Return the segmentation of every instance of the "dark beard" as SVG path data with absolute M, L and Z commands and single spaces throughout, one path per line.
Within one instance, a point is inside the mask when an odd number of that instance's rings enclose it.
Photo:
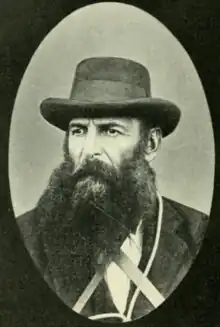
M 54 287 L 67 304 L 76 300 L 71 293 L 73 289 L 77 298 L 93 276 L 99 262 L 100 254 L 104 252 L 104 260 L 118 253 L 123 242 L 130 232 L 134 232 L 141 218 L 143 218 L 145 227 L 145 237 L 152 240 L 155 226 L 156 198 L 155 173 L 143 156 L 139 146 L 135 151 L 132 158 L 123 162 L 119 172 L 98 160 L 88 161 L 73 175 L 74 165 L 69 157 L 52 174 L 48 187 L 40 199 L 35 211 L 35 216 L 38 220 L 40 240 L 43 244 L 44 252 L 48 261 L 47 266 L 48 272 L 55 282 Z

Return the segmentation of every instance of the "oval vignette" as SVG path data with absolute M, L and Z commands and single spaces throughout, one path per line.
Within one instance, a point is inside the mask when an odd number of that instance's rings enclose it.
M 172 293 L 187 274 L 201 247 L 208 223 L 212 200 L 214 179 L 214 141 L 209 109 L 201 82 L 194 66 L 184 48 L 169 30 L 151 15 L 133 6 L 117 3 L 99 3 L 81 8 L 65 18 L 48 34 L 34 53 L 21 81 L 15 102 L 11 123 L 9 149 L 9 170 L 10 190 L 14 212 L 26 246 L 35 264 L 48 284 L 67 306 L 89 319 L 107 322 L 125 322 L 138 319 L 154 310 Z M 112 115 L 91 120 L 84 115 L 92 108 L 98 109 L 95 100 L 102 104 L 100 109 L 106 112 L 106 102 L 115 102 L 119 105 L 112 104 Z M 120 107 L 123 113 L 133 108 L 147 118 L 147 125 L 140 125 L 136 117 L 127 118 L 113 116 Z M 82 166 L 90 155 L 97 159 L 90 164 Z M 142 285 L 135 286 L 144 272 L 145 277 Z M 40 113 L 40 105 L 47 98 L 53 99 L 45 103 Z M 70 133 L 66 133 L 68 124 L 73 118 Z M 138 133 L 142 126 L 147 133 Z M 138 148 L 141 138 L 146 141 Z M 182 114 L 178 123 L 178 109 Z M 99 132 L 105 123 L 105 132 Z M 83 292 L 85 298 L 78 301 Z M 90 298 L 88 286 L 92 289 Z M 77 175 L 76 168 L 81 169 Z

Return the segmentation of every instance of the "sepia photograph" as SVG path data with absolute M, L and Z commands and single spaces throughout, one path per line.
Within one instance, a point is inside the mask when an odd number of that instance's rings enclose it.
M 201 248 L 209 222 L 214 186 L 215 153 L 212 123 L 206 96 L 198 73 L 189 55 L 180 42 L 164 24 L 147 12 L 135 6 L 114 2 L 102 2 L 83 7 L 69 14 L 54 27 L 41 42 L 34 53 L 21 79 L 14 104 L 10 127 L 9 148 L 9 177 L 10 193 L 15 219 L 25 246 L 41 276 L 61 301 L 74 313 L 95 321 L 107 323 L 126 323 L 142 318 L 161 306 L 179 286 L 190 270 Z

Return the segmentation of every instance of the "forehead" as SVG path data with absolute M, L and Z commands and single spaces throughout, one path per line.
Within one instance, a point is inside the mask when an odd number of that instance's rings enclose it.
M 74 118 L 70 121 L 69 125 L 79 124 L 88 125 L 91 123 L 92 123 L 97 126 L 99 125 L 106 124 L 113 124 L 120 125 L 124 126 L 128 128 L 130 127 L 131 128 L 135 125 L 140 123 L 138 119 L 132 118 L 120 118 L 116 117 L 118 118 Z

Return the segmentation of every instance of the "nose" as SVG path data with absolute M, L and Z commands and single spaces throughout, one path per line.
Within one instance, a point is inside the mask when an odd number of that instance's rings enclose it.
M 82 161 L 86 158 L 93 158 L 98 157 L 102 155 L 102 148 L 100 142 L 99 136 L 97 134 L 95 126 L 90 126 L 90 129 L 89 127 L 88 132 L 84 142 L 84 146 L 82 154 Z

